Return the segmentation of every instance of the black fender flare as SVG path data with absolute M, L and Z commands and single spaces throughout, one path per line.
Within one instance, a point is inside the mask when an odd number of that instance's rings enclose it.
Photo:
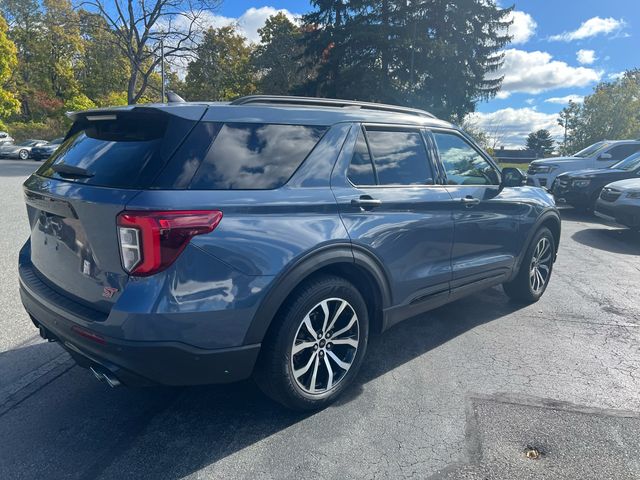
M 276 276 L 259 306 L 244 339 L 245 345 L 258 343 L 262 342 L 276 314 L 287 298 L 300 283 L 314 273 L 333 264 L 350 263 L 362 268 L 371 276 L 381 294 L 381 308 L 388 308 L 391 304 L 391 290 L 387 275 L 381 263 L 372 253 L 365 249 L 351 244 L 341 242 L 323 246 L 307 253 L 292 263 Z
M 561 227 L 561 218 L 556 209 L 549 209 L 542 213 L 531 227 L 528 232 L 521 251 L 514 269 L 513 270 L 512 278 L 516 276 L 519 272 L 524 255 L 531 242 L 533 237 L 543 224 L 551 220 L 556 224 L 558 231 L 558 241 L 560 237 Z M 556 248 L 556 258 L 554 258 L 554 263 L 556 259 L 559 245 L 557 243 Z

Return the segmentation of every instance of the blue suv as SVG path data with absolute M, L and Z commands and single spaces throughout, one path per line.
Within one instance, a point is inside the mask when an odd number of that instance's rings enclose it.
M 364 357 L 370 332 L 381 332 L 400 321 L 499 283 L 510 297 L 523 302 L 537 302 L 549 283 L 562 226 L 552 198 L 544 189 L 524 186 L 525 176 L 517 169 L 502 170 L 458 128 L 421 110 L 378 104 L 312 98 L 251 96 L 228 103 L 175 103 L 124 107 L 72 113 L 73 125 L 59 149 L 23 184 L 31 233 L 19 256 L 20 294 L 25 308 L 45 339 L 59 342 L 77 362 L 111 385 L 189 385 L 230 382 L 253 377 L 268 395 L 292 409 L 315 409 L 330 403 L 353 382 Z

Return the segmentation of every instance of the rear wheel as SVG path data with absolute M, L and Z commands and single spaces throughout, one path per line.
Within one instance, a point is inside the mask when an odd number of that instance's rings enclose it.
M 533 303 L 539 300 L 547 287 L 551 276 L 556 250 L 554 237 L 548 228 L 544 227 L 538 231 L 527 249 L 518 273 L 514 280 L 503 284 L 504 291 L 512 299 L 526 303 Z
M 256 369 L 255 380 L 266 394 L 286 407 L 298 410 L 311 410 L 321 408 L 332 402 L 346 389 L 356 376 L 365 353 L 368 339 L 368 318 L 366 304 L 357 289 L 343 278 L 332 276 L 323 276 L 306 283 L 293 294 L 266 338 Z
M 27 160 L 29 156 L 29 152 L 30 151 L 22 149 L 24 150 L 20 150 L 18 154 L 20 160 Z

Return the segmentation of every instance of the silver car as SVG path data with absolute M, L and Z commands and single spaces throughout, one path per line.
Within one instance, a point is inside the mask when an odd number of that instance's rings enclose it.
M 7 132 L 1 131 L 0 132 L 0 145 L 7 143 L 12 143 L 15 141 L 14 140 Z
M 640 229 L 640 178 L 634 178 L 611 183 L 604 187 L 596 204 L 595 210 L 595 214 L 600 217 L 628 227 L 634 229 Z
M 38 140 L 30 139 L 16 144 L 10 143 L 0 144 L 0 157 L 9 158 L 17 158 L 21 160 L 27 160 L 31 155 L 31 149 L 34 147 L 40 146 L 48 144 L 48 142 L 44 140 Z

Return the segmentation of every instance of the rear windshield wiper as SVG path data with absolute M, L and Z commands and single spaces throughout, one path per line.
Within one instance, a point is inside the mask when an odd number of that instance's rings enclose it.
M 59 164 L 53 164 L 51 167 L 53 170 L 63 176 L 69 176 L 86 178 L 90 178 L 94 176 L 94 174 L 83 168 L 65 164 L 61 163 Z

